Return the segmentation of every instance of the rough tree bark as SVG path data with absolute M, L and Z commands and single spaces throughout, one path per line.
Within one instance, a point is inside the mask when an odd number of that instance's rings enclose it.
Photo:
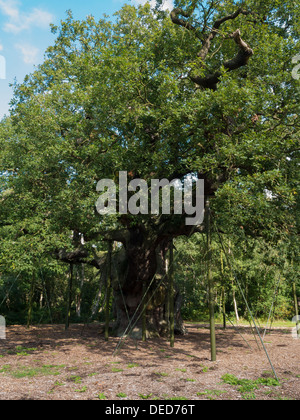
M 115 269 L 114 278 L 114 288 L 116 320 L 114 331 L 115 335 L 122 336 L 125 331 L 131 332 L 131 336 L 138 338 L 142 338 L 143 328 L 143 321 L 146 322 L 146 338 L 163 335 L 165 336 L 169 333 L 168 306 L 168 275 L 165 262 L 170 246 L 170 240 L 164 237 L 155 239 L 153 235 L 149 235 L 146 230 L 139 228 L 135 228 L 128 231 L 128 239 L 121 250 L 114 257 L 114 265 Z M 175 334 L 184 334 L 185 331 L 180 312 L 181 306 L 179 293 L 175 289 Z M 145 318 L 143 320 L 143 309 L 146 308 Z

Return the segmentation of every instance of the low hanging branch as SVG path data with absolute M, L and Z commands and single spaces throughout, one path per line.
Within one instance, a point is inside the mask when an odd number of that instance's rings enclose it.
M 203 37 L 203 31 L 201 32 L 202 36 L 201 40 L 202 44 L 202 47 L 198 54 L 200 65 L 203 70 L 206 66 L 205 61 L 211 48 L 212 42 L 219 32 L 220 27 L 226 22 L 230 20 L 234 20 L 241 15 L 246 16 L 252 14 L 252 12 L 246 11 L 241 8 L 239 8 L 236 12 L 219 19 L 215 22 L 209 34 Z M 250 57 L 254 55 L 254 51 L 242 38 L 240 29 L 238 29 L 227 37 L 229 39 L 233 39 L 239 48 L 237 55 L 232 59 L 222 64 L 227 71 L 234 71 L 248 64 Z M 221 70 L 214 71 L 215 72 L 201 76 L 193 75 L 191 71 L 189 76 L 191 80 L 199 86 L 205 89 L 211 89 L 216 90 L 222 74 Z M 179 17 L 182 16 L 187 19 L 190 18 L 194 10 L 188 13 L 182 9 L 178 8 L 171 11 L 171 19 L 173 23 L 183 27 L 195 33 L 196 37 L 200 39 L 200 31 L 186 20 Z
M 69 252 L 64 249 L 59 250 L 57 251 L 53 254 L 54 258 L 55 258 L 60 261 L 69 264 L 86 264 L 94 267 L 100 270 L 103 263 L 103 257 L 102 259 L 95 256 L 91 257 L 90 252 L 81 248 L 76 250 L 72 251 Z

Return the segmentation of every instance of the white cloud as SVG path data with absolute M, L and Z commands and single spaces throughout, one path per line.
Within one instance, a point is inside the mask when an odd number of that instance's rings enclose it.
M 38 55 L 40 51 L 39 49 L 27 43 L 22 43 L 24 44 L 17 44 L 16 43 L 15 48 L 21 52 L 23 59 L 24 63 L 27 64 L 35 64 L 37 63 Z
M 156 3 L 156 0 L 133 0 L 133 2 L 137 5 L 143 5 L 147 3 L 150 3 L 151 7 L 155 7 Z M 174 6 L 173 5 L 173 0 L 165 0 L 163 1 L 162 10 L 172 10 Z
M 48 27 L 51 22 L 53 21 L 54 17 L 52 14 L 46 11 L 39 8 L 34 8 L 29 12 L 25 12 L 21 11 L 21 3 L 17 0 L 0 0 L 0 12 L 8 18 L 8 20 L 4 26 L 4 31 L 12 33 L 17 34 L 24 30 L 27 30 L 33 27 L 37 27 L 41 28 Z
M 0 9 L 4 15 L 8 16 L 12 19 L 16 19 L 19 17 L 18 2 L 19 1 L 11 0 L 1 0 L 0 3 Z

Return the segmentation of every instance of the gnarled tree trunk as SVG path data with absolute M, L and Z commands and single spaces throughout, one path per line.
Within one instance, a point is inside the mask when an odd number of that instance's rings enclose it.
M 146 305 L 146 337 L 165 336 L 169 334 L 168 290 L 169 286 L 166 261 L 172 239 L 181 236 L 189 236 L 193 233 L 203 233 L 204 229 L 202 226 L 186 226 L 185 221 L 180 218 L 178 220 L 165 218 L 164 222 L 156 223 L 149 219 L 134 227 L 127 227 L 119 231 L 101 232 L 101 239 L 117 243 L 112 256 L 112 285 L 114 297 L 114 314 L 115 322 L 111 333 L 118 336 L 129 335 L 138 338 L 142 338 L 143 320 L 143 310 Z M 107 272 L 107 254 L 102 252 L 98 253 L 86 249 L 84 244 L 78 244 L 78 249 L 70 253 L 63 249 L 57 251 L 56 258 L 68 264 L 80 264 L 84 263 L 97 268 L 105 276 Z M 178 290 L 174 290 L 174 302 L 175 334 L 185 334 L 185 329 L 181 314 L 182 299 Z
M 129 334 L 136 338 L 142 338 L 143 326 L 143 318 L 142 314 L 144 309 L 146 310 L 146 337 L 165 336 L 169 333 L 168 304 L 168 276 L 165 261 L 169 247 L 169 243 L 168 238 L 164 240 L 149 238 L 146 232 L 138 228 L 129 230 L 129 239 L 126 245 L 116 254 L 114 259 L 115 263 L 114 267 L 115 275 L 114 282 L 115 310 L 116 322 L 114 326 L 114 334 L 120 336 L 124 334 Z M 180 293 L 176 290 L 174 303 L 175 309 L 175 332 L 183 335 L 185 331 L 180 311 L 181 307 Z

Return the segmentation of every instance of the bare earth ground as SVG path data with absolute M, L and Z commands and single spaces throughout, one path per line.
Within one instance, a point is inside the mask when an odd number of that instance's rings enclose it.
M 265 353 L 258 346 L 249 328 L 239 330 L 251 346 L 251 350 L 235 329 L 230 328 L 225 331 L 217 328 L 218 361 L 214 363 L 210 362 L 210 343 L 209 330 L 203 325 L 188 324 L 188 336 L 177 337 L 175 349 L 170 349 L 168 342 L 162 338 L 143 343 L 127 339 L 117 356 L 113 358 L 113 353 L 120 339 L 114 338 L 106 343 L 98 325 L 93 324 L 87 327 L 80 325 L 72 325 L 69 331 L 65 332 L 63 326 L 47 326 L 33 327 L 28 330 L 23 327 L 8 327 L 7 340 L 0 340 L 0 400 L 96 400 L 105 396 L 108 400 L 174 399 L 203 400 L 211 399 L 224 400 L 256 399 L 263 400 L 300 400 L 300 340 L 293 339 L 291 330 L 275 329 L 265 337 L 266 347 L 281 383 L 279 387 L 260 385 L 252 392 L 242 392 L 237 385 L 225 384 L 221 377 L 226 374 L 231 374 L 240 379 L 256 380 L 262 377 L 266 378 L 271 376 L 271 368 Z

